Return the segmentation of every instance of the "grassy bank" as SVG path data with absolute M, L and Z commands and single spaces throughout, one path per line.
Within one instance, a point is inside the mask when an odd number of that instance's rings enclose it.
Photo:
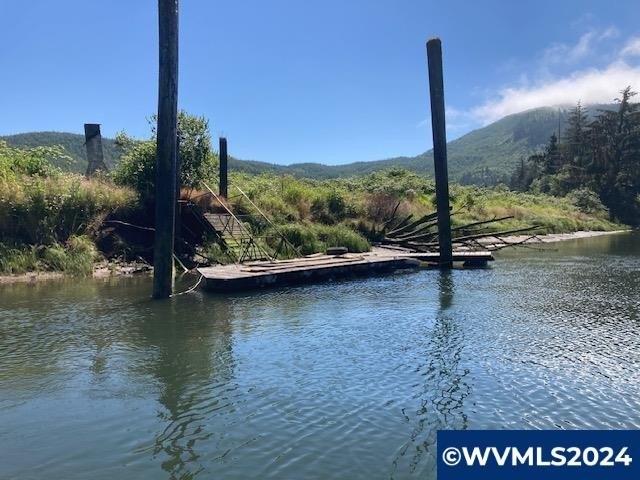
M 145 151 L 146 169 L 135 170 L 136 157 L 129 156 L 122 169 L 101 178 L 89 179 L 54 168 L 51 159 L 64 160 L 64 151 L 55 148 L 15 149 L 0 142 L 0 274 L 15 274 L 33 271 L 60 271 L 75 275 L 87 275 L 92 272 L 94 263 L 105 256 L 95 245 L 107 217 L 126 219 L 135 211 L 138 218 L 153 218 L 148 211 L 149 180 L 153 174 L 151 153 Z M 382 237 L 385 224 L 412 214 L 417 217 L 435 211 L 435 188 L 430 179 L 402 170 L 384 170 L 365 176 L 322 181 L 267 174 L 256 175 L 232 173 L 230 195 L 233 207 L 238 214 L 255 214 L 255 209 L 233 186 L 239 186 L 254 203 L 272 219 L 276 227 L 263 223 L 253 223 L 252 228 L 275 239 L 281 233 L 304 254 L 320 252 L 331 246 L 345 246 L 354 252 L 366 251 Z M 616 230 L 621 226 L 608 221 L 608 212 L 600 206 L 585 205 L 570 195 L 562 198 L 513 192 L 501 187 L 491 189 L 468 186 L 451 185 L 454 226 L 508 215 L 514 217 L 490 226 L 498 231 L 534 225 L 542 225 L 541 233 L 563 233 L 581 230 Z M 212 258 L 222 258 L 215 244 L 207 246 Z M 192 169 L 191 186 L 198 184 L 197 169 Z M 208 161 L 207 172 L 215 167 L 215 161 Z M 138 170 L 144 178 L 135 177 Z
M 65 161 L 64 151 L 58 148 L 12 148 L 0 141 L 0 274 L 16 274 L 31 271 L 61 271 L 76 275 L 86 275 L 91 273 L 94 262 L 102 257 L 92 242 L 104 218 L 114 212 L 137 209 L 138 196 L 133 190 L 116 185 L 108 178 L 86 179 L 79 175 L 65 172 L 53 166 L 54 161 Z
M 287 176 L 232 174 L 232 183 L 237 185 L 279 224 L 318 225 L 344 225 L 362 234 L 372 241 L 376 241 L 376 234 L 394 213 L 398 219 L 411 214 L 417 217 L 435 211 L 435 189 L 432 180 L 404 170 L 387 170 L 365 176 L 323 181 L 305 180 Z M 493 230 L 514 229 L 532 225 L 542 225 L 540 233 L 563 233 L 581 230 L 616 230 L 621 226 L 608 220 L 608 212 L 601 208 L 581 208 L 572 196 L 561 197 L 514 192 L 503 187 L 487 188 L 452 184 L 450 191 L 450 199 L 454 214 L 452 218 L 454 226 L 494 218 L 509 216 L 514 218 L 490 225 Z M 240 200 L 239 209 L 250 212 L 251 208 Z

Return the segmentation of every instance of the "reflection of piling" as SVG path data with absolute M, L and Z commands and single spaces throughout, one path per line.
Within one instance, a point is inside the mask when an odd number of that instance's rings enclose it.
M 227 143 L 227 139 L 224 137 L 220 137 L 219 140 L 219 195 L 222 197 L 227 198 L 228 194 L 228 166 Z
M 107 171 L 104 161 L 103 151 L 100 128 L 100 124 L 84 124 L 85 138 L 86 152 L 88 164 L 85 176 L 90 177 L 99 170 Z
M 158 0 L 159 26 L 159 76 L 157 133 L 155 212 L 154 273 L 153 298 L 168 298 L 173 292 L 173 260 L 175 217 L 176 187 L 177 125 L 178 61 L 178 0 Z
M 445 111 L 441 42 L 439 38 L 433 38 L 426 43 L 427 50 L 429 78 L 434 157 L 436 192 L 436 201 L 437 205 L 440 264 L 441 268 L 452 268 L 452 262 L 451 223 L 450 218 L 446 136 Z

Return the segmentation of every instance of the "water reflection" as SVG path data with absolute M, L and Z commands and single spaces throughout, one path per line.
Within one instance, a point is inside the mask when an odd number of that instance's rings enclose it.
M 407 457 L 408 469 L 411 474 L 425 475 L 431 478 L 435 478 L 436 454 L 436 434 L 438 429 L 466 429 L 468 425 L 468 418 L 464 408 L 464 402 L 471 392 L 471 384 L 466 380 L 471 371 L 461 366 L 465 340 L 464 329 L 460 318 L 456 316 L 454 307 L 455 293 L 454 271 L 437 272 L 437 286 L 438 306 L 432 324 L 425 322 L 429 327 L 424 329 L 422 342 L 424 362 L 416 367 L 421 379 L 413 398 L 418 402 L 416 410 L 411 413 L 403 412 L 412 427 L 409 440 L 400 451 L 394 462 L 394 467 L 402 473 L 402 457 Z
M 557 246 L 545 251 L 503 252 L 492 268 L 483 270 L 423 271 L 412 274 L 226 296 L 195 293 L 163 303 L 149 301 L 149 279 L 108 282 L 74 282 L 0 288 L 0 474 L 2 478 L 85 478 L 88 470 L 95 479 L 132 478 L 434 478 L 436 430 L 444 428 L 640 428 L 640 332 L 640 237 L 629 236 Z
M 163 407 L 158 414 L 162 427 L 149 448 L 155 457 L 161 457 L 161 466 L 171 479 L 191 479 L 204 470 L 206 463 L 211 460 L 207 447 L 219 440 L 226 433 L 212 424 L 211 419 L 218 411 L 232 407 L 232 396 L 237 387 L 233 384 L 234 366 L 231 320 L 232 314 L 229 302 L 219 302 L 206 306 L 201 298 L 186 311 L 180 301 L 171 305 L 171 315 L 167 315 L 166 307 L 156 303 L 151 304 L 152 314 L 142 319 L 139 326 L 140 332 L 139 338 L 154 354 L 140 366 L 157 381 L 159 393 L 158 402 Z

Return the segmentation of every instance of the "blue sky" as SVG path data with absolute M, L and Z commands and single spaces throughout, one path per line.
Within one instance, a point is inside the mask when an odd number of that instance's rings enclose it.
M 179 108 L 209 118 L 212 134 L 228 136 L 230 154 L 237 157 L 285 164 L 310 161 L 333 164 L 418 154 L 431 147 L 425 41 L 437 34 L 443 41 L 448 130 L 449 140 L 510 113 L 545 105 L 611 101 L 627 83 L 640 90 L 640 4 L 636 1 L 532 1 L 322 0 L 181 0 Z M 0 108 L 0 134 L 45 130 L 81 132 L 84 122 L 102 123 L 103 135 L 112 136 L 121 129 L 138 138 L 150 135 L 146 119 L 155 111 L 157 99 L 157 6 L 155 0 L 22 0 L 0 0 Z

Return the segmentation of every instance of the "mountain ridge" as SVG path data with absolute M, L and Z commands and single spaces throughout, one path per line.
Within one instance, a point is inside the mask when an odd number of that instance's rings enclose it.
M 570 109 L 565 107 L 540 107 L 506 116 L 499 120 L 448 142 L 448 159 L 450 180 L 466 184 L 492 185 L 507 179 L 521 160 L 540 150 L 547 142 L 551 134 L 564 130 Z M 326 179 L 347 176 L 365 175 L 377 170 L 392 168 L 403 168 L 417 173 L 433 175 L 433 158 L 432 149 L 415 156 L 402 156 L 370 161 L 361 161 L 338 165 L 328 165 L 317 163 L 303 163 L 282 165 L 253 160 L 230 159 L 229 167 L 237 171 L 256 173 L 292 174 L 296 176 L 320 179 Z M 68 169 L 81 173 L 85 171 L 87 163 L 84 148 L 84 135 L 62 132 L 28 132 L 20 134 L 0 136 L 0 140 L 5 140 L 11 146 L 38 146 L 58 144 L 64 146 L 68 153 L 76 162 Z M 114 167 L 122 152 L 112 139 L 102 137 L 105 162 L 110 169 Z M 612 105 L 594 105 L 586 108 L 591 116 L 599 109 L 611 109 Z

